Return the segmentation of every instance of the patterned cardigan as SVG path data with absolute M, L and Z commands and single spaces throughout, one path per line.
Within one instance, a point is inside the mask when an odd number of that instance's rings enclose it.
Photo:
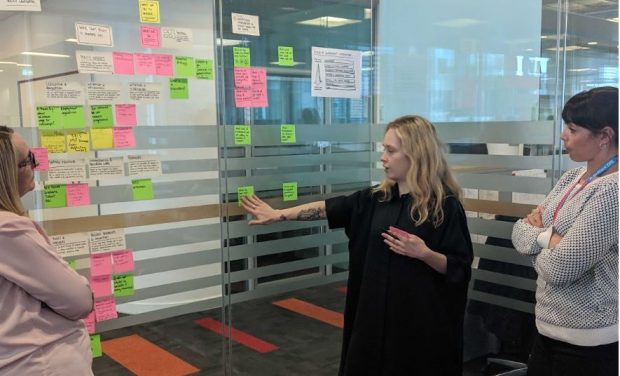
M 542 218 L 545 229 L 534 227 L 520 220 L 514 225 L 512 236 L 513 244 L 519 253 L 529 256 L 538 275 L 535 312 L 537 329 L 541 334 L 554 339 L 580 346 L 594 346 L 618 342 L 618 172 L 613 173 L 596 179 L 564 203 L 553 224 L 553 217 L 559 202 L 585 172 L 585 167 L 567 171 L 542 203 L 544 210 Z M 538 236 L 551 226 L 564 239 L 552 249 L 540 247 L 537 241 Z

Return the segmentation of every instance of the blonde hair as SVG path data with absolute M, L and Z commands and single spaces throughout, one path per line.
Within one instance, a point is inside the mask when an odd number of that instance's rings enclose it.
M 13 131 L 3 126 L 0 130 L 0 210 L 8 211 L 20 215 L 24 215 L 25 211 L 22 205 L 19 193 L 18 173 L 18 163 L 16 153 L 11 139 Z
M 434 127 L 429 121 L 422 117 L 413 115 L 408 115 L 396 119 L 387 125 L 385 132 L 392 129 L 401 142 L 401 148 L 411 163 L 405 179 L 412 197 L 410 212 L 410 216 L 417 227 L 430 219 L 437 228 L 444 220 L 443 203 L 447 196 L 455 196 L 460 202 L 462 195 L 461 189 L 456 181 L 447 163 L 442 149 L 443 145 L 438 138 Z M 382 193 L 381 201 L 389 201 L 392 197 L 392 189 L 396 182 L 385 178 L 377 187 L 373 188 L 373 193 Z

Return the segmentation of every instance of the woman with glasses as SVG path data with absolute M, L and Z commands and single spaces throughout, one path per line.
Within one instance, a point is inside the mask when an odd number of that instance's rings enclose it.
M 517 221 L 513 229 L 512 240 L 517 251 L 530 257 L 538 276 L 537 282 L 535 315 L 537 334 L 528 365 L 528 375 L 556 376 L 586 375 L 591 376 L 618 375 L 618 89 L 613 87 L 601 87 L 579 93 L 568 100 L 562 112 L 565 127 L 560 136 L 571 159 L 577 162 L 585 162 L 584 166 L 567 171 L 540 205 L 522 220 Z
M 89 336 L 81 319 L 92 311 L 93 299 L 87 279 L 77 274 L 56 252 L 42 228 L 28 217 L 19 198 L 34 188 L 34 178 L 33 169 L 37 163 L 25 140 L 9 128 L 1 126 L 0 131 L 0 348 L 0 375 L 92 375 L 90 344 Z

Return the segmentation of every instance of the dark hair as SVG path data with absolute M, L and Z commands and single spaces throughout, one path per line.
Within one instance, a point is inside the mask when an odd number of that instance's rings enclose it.
M 562 113 L 562 117 L 565 123 L 572 123 L 585 128 L 596 134 L 606 127 L 610 127 L 614 132 L 614 142 L 617 146 L 618 140 L 618 88 L 608 86 L 606 87 L 600 87 L 579 93 L 570 98 L 564 107 Z
M 0 132 L 5 133 L 11 134 L 15 132 L 14 131 L 12 128 L 2 125 L 0 125 Z

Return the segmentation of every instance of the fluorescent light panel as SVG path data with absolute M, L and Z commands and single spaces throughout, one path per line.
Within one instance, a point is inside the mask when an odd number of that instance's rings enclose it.
M 325 16 L 297 22 L 299 24 L 307 25 L 312 26 L 317 26 L 330 28 L 343 26 L 346 25 L 358 23 L 361 21 L 359 20 L 349 19 L 345 18 L 330 16 Z
M 47 53 L 37 52 L 33 52 L 28 51 L 24 52 L 21 52 L 21 55 L 35 56 L 46 57 L 51 57 L 66 58 L 70 58 L 70 56 L 69 55 L 59 54 Z

